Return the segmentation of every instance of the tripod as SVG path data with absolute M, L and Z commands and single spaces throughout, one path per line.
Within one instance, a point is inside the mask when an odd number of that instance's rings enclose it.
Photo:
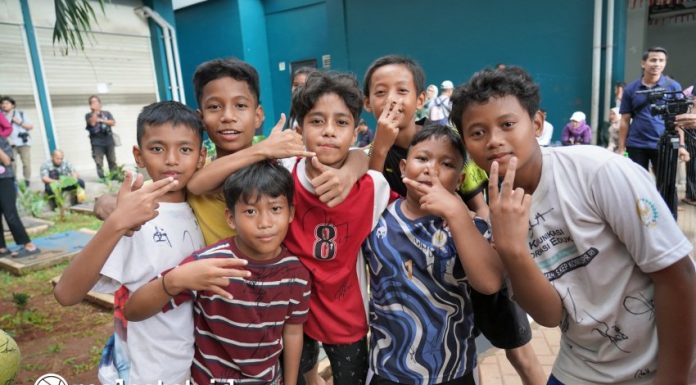
M 657 188 L 675 219 L 677 218 L 677 206 L 678 202 L 677 198 L 676 183 L 677 164 L 679 145 L 679 138 L 675 128 L 674 120 L 665 122 L 665 131 L 658 141 L 658 158 L 655 172 Z

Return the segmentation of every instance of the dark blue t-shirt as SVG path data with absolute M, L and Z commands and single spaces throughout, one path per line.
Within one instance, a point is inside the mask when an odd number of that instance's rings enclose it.
M 647 103 L 647 94 L 637 94 L 637 91 L 642 91 L 657 88 L 663 88 L 668 91 L 680 91 L 681 87 L 679 83 L 663 74 L 654 87 L 647 87 L 642 83 L 641 78 L 627 85 L 624 91 L 619 112 L 622 114 L 632 114 L 632 120 L 628 132 L 626 142 L 626 147 L 631 147 L 649 149 L 656 149 L 659 138 L 663 133 L 665 129 L 664 121 L 658 116 L 652 116 L 650 112 L 650 103 Z M 634 112 L 638 107 L 642 108 Z

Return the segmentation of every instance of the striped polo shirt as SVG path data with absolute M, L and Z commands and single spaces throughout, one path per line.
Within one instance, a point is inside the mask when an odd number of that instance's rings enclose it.
M 190 300 L 194 303 L 195 351 L 191 372 L 195 384 L 228 383 L 232 380 L 236 384 L 264 384 L 276 381 L 281 373 L 279 362 L 282 350 L 282 331 L 285 323 L 300 324 L 307 319 L 310 291 L 309 273 L 295 256 L 290 255 L 284 247 L 278 257 L 267 261 L 254 260 L 243 255 L 232 238 L 224 240 L 198 251 L 182 261 L 180 265 L 207 258 L 242 258 L 248 261 L 246 268 L 252 275 L 247 278 L 230 278 L 227 290 L 234 298 L 227 299 L 208 291 L 184 291 L 171 299 L 164 309 L 168 310 Z

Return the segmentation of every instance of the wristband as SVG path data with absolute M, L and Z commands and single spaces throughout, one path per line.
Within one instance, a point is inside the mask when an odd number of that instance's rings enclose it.
M 170 297 L 174 297 L 175 295 L 172 294 L 168 292 L 168 291 L 165 284 L 165 275 L 162 275 L 161 281 L 162 283 L 162 288 L 165 293 L 166 294 Z
M 681 144 L 680 142 L 679 147 L 679 148 L 683 148 L 686 149 L 686 148 L 685 144 Z
M 368 148 L 368 154 L 367 152 L 368 158 L 372 158 L 374 151 L 374 141 L 372 144 L 371 142 Z

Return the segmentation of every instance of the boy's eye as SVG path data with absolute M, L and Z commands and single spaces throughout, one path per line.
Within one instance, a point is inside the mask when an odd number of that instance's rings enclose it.
M 237 105 L 236 103 L 236 108 L 240 109 L 244 109 L 247 108 L 247 104 L 242 103 L 238 103 Z
M 183 153 L 187 154 L 193 152 L 193 148 L 189 147 L 183 147 L 179 150 Z
M 163 151 L 164 150 L 163 147 L 159 146 L 154 146 L 149 148 L 151 152 L 159 153 Z
M 415 158 L 416 160 L 424 162 L 428 160 L 425 156 L 415 156 Z
M 272 211 L 275 213 L 277 213 L 281 212 L 283 207 L 279 205 L 277 205 L 272 207 Z
M 219 104 L 211 104 L 206 106 L 206 109 L 210 111 L 216 111 L 222 108 L 221 107 Z
M 382 90 L 378 90 L 374 92 L 374 95 L 377 96 L 383 96 L 385 93 L 386 92 Z
M 399 89 L 399 93 L 402 94 L 408 94 L 409 92 L 409 90 L 405 88 L 401 88 L 403 89 Z
M 349 121 L 347 120 L 338 120 L 337 123 L 342 126 L 345 126 L 349 124 Z
M 508 128 L 510 128 L 514 126 L 515 124 L 515 122 L 511 121 L 507 121 L 503 123 L 503 127 Z
M 323 120 L 316 118 L 310 120 L 310 124 L 317 125 L 319 125 L 323 123 Z
M 450 168 L 454 168 L 454 164 L 452 162 L 448 161 L 445 161 L 441 163 L 446 167 Z
M 256 210 L 252 208 L 248 208 L 248 209 L 243 210 L 243 213 L 250 216 L 255 214 L 256 212 Z

